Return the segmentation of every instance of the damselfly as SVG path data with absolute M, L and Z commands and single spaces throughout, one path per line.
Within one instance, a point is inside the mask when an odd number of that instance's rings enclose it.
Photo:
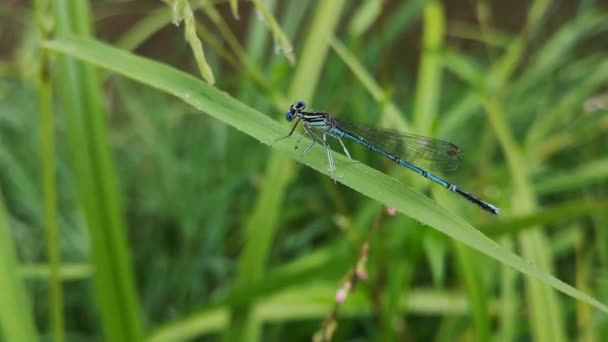
M 303 151 L 302 156 L 308 152 L 317 142 L 325 147 L 328 160 L 330 173 L 334 179 L 335 166 L 330 146 L 325 137 L 330 136 L 338 140 L 348 158 L 352 160 L 351 156 L 341 138 L 353 141 L 403 166 L 461 196 L 485 210 L 494 214 L 499 214 L 500 209 L 462 190 L 456 186 L 424 170 L 424 168 L 437 171 L 450 171 L 457 168 L 462 157 L 462 153 L 459 147 L 452 143 L 436 139 L 390 130 L 374 128 L 336 118 L 325 112 L 304 112 L 306 105 L 303 101 L 298 101 L 289 107 L 289 111 L 285 114 L 287 121 L 297 120 L 289 134 L 281 139 L 291 136 L 301 120 L 306 134 L 312 139 L 312 143 Z

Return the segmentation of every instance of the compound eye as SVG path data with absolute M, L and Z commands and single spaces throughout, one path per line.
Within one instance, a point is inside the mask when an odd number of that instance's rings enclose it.
M 289 122 L 293 121 L 294 117 L 292 113 L 289 111 L 290 112 L 286 112 L 285 115 L 286 120 Z
M 305 102 L 304 102 L 300 100 L 299 102 L 298 100 L 295 106 L 295 108 L 299 110 L 303 110 L 306 106 Z

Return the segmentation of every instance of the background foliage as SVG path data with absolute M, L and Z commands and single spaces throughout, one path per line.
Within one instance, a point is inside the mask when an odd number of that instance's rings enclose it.
M 607 188 L 608 74 L 608 7 L 600 1 L 520 1 L 512 2 L 419 0 L 405 1 L 97 1 L 9 1 L 0 5 L 0 263 L 0 336 L 7 340 L 154 340 L 307 340 L 317 338 L 380 340 L 605 340 L 608 336 L 608 277 Z M 466 152 L 462 167 L 444 178 L 502 208 L 501 217 L 494 217 L 425 180 L 357 146 L 348 146 L 358 164 L 337 156 L 339 183 L 329 180 L 324 151 L 316 148 L 299 162 L 294 139 L 273 143 L 290 129 L 279 123 L 289 105 L 299 98 L 313 107 L 354 121 L 437 137 L 457 143 Z M 336 304 L 336 296 L 347 294 L 345 302 Z M 394 217 L 387 206 L 402 213 Z

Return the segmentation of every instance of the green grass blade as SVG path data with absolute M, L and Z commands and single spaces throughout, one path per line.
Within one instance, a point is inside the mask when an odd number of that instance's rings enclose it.
M 51 276 L 49 278 L 51 318 L 54 341 L 65 341 L 63 311 L 63 294 L 59 272 L 61 260 L 59 242 L 57 202 L 56 180 L 55 145 L 52 105 L 52 95 L 49 75 L 41 75 L 39 91 L 40 98 L 41 166 L 44 209 L 44 216 L 46 236 L 47 254 Z M 41 63 L 42 71 L 49 66 L 45 57 Z
M 97 77 L 97 72 L 91 65 L 85 64 L 65 55 L 59 55 L 56 59 L 56 68 L 53 73 L 57 78 L 58 97 L 62 100 L 67 136 L 72 159 L 72 165 L 78 200 L 82 207 L 89 235 L 95 273 L 94 280 L 96 297 L 105 339 L 115 341 L 140 341 L 143 337 L 142 325 L 125 234 L 126 230 L 122 219 L 122 207 L 118 193 L 118 187 L 108 141 L 101 89 Z M 70 1 L 65 0 L 53 2 L 53 9 L 58 35 L 62 37 L 76 34 L 80 36 L 90 36 L 90 13 L 87 1 Z
M 505 154 L 513 182 L 513 213 L 526 213 L 536 210 L 536 195 L 528 181 L 528 177 L 531 172 L 524 161 L 522 150 L 517 144 L 506 117 L 503 113 L 503 106 L 500 99 L 500 92 L 505 92 L 510 89 L 507 82 L 523 60 L 528 37 L 523 34 L 514 39 L 504 54 L 494 65 L 488 74 L 485 98 L 483 103 L 490 122 Z M 565 331 L 563 327 L 561 307 L 559 302 L 553 291 L 548 290 L 535 282 L 525 278 L 527 297 L 534 319 L 530 321 L 533 335 L 538 341 L 561 341 L 565 339 Z M 525 258 L 536 265 L 545 272 L 552 272 L 552 256 L 545 237 L 541 231 L 537 229 L 522 232 L 518 238 Z M 529 15 L 530 30 L 534 31 L 538 24 L 535 20 L 543 16 L 547 8 L 547 1 L 537 1 L 533 6 Z
M 404 131 L 408 131 L 409 124 L 406 118 L 392 101 L 385 104 L 387 95 L 365 69 L 354 55 L 338 40 L 333 36 L 330 40 L 330 44 L 332 48 L 353 73 L 377 103 L 385 105 L 383 119 L 383 123 L 388 127 L 392 127 Z
M 322 39 L 318 39 L 333 33 L 337 26 L 343 9 L 344 0 L 338 0 L 329 2 L 323 2 L 317 7 L 315 16 L 310 24 L 310 29 L 307 33 L 306 39 L 301 54 L 301 58 L 300 67 L 296 69 L 294 77 L 288 92 L 291 101 L 296 101 L 295 97 L 307 101 L 311 100 L 321 74 L 323 63 L 326 60 L 329 48 L 329 41 Z
M 187 103 L 215 118 L 247 134 L 278 151 L 294 159 L 299 158 L 299 152 L 293 150 L 293 141 L 283 141 L 275 143 L 276 139 L 285 135 L 286 131 L 285 127 L 267 116 L 232 98 L 224 92 L 209 86 L 190 76 L 165 65 L 139 57 L 93 40 L 80 38 L 66 38 L 45 44 L 49 49 L 63 53 L 117 73 L 178 97 Z M 341 173 L 340 182 L 371 198 L 447 235 L 460 242 L 576 299 L 583 301 L 603 311 L 608 313 L 608 307 L 594 298 L 576 289 L 545 272 L 541 271 L 530 263 L 507 250 L 455 215 L 449 213 L 427 197 L 406 187 L 396 180 L 378 171 L 359 163 L 353 163 L 340 154 L 335 154 L 335 162 Z M 322 148 L 314 148 L 302 162 L 321 173 L 328 174 L 325 152 Z
M 598 212 L 602 212 L 608 209 L 608 201 L 600 201 L 594 200 L 582 201 L 578 199 L 576 200 L 562 203 L 554 207 L 542 209 L 532 214 L 520 216 L 514 216 L 495 222 L 483 224 L 478 227 L 482 232 L 491 237 L 497 237 L 509 234 L 514 234 L 527 229 L 531 229 L 535 226 L 541 225 L 552 224 L 575 217 L 580 217 Z
M 58 275 L 60 281 L 66 281 L 87 280 L 93 276 L 93 268 L 88 264 L 62 263 Z M 27 279 L 37 280 L 41 279 L 46 280 L 51 277 L 50 267 L 46 264 L 20 264 L 20 272 L 21 276 Z
M 491 328 L 489 310 L 489 294 L 485 289 L 485 285 L 481 270 L 482 270 L 478 257 L 478 253 L 459 243 L 455 243 L 455 252 L 460 272 L 460 276 L 466 287 L 468 301 L 471 308 L 475 338 L 478 341 L 486 341 L 490 340 L 490 335 Z
M 499 102 L 493 99 L 486 99 L 485 105 L 489 120 L 493 127 L 505 153 L 513 182 L 514 189 L 513 202 L 513 212 L 518 213 L 533 212 L 536 208 L 536 199 L 532 188 L 527 179 L 529 171 L 518 146 L 508 127 Z M 562 341 L 565 337 L 561 320 L 561 311 L 559 302 L 553 291 L 547 289 L 536 282 L 526 279 L 526 292 L 534 318 L 531 322 L 532 331 L 537 339 L 543 341 Z M 546 272 L 552 272 L 552 255 L 543 232 L 537 229 L 523 232 L 519 234 L 519 240 L 524 257 L 537 265 L 542 270 Z
M 483 91 L 485 82 L 485 76 L 483 68 L 474 61 L 466 56 L 460 53 L 450 51 L 446 51 L 443 55 L 442 60 L 446 68 L 470 85 L 473 90 Z
M 54 341 L 59 342 L 65 341 L 65 334 L 63 310 L 63 293 L 60 275 L 61 258 L 59 242 L 56 173 L 55 140 L 53 118 L 53 109 L 51 76 L 48 72 L 51 68 L 51 63 L 48 51 L 41 48 L 38 61 L 39 94 L 40 130 L 40 164 L 44 209 L 44 219 L 46 243 L 46 249 L 49 267 L 49 291 L 50 323 Z M 50 3 L 46 1 L 37 1 L 35 9 L 38 20 L 38 30 L 41 40 L 48 39 L 51 33 L 49 26 L 45 25 L 46 20 L 51 19 L 50 8 Z
M 283 155 L 273 154 L 269 160 L 265 176 L 265 183 L 257 199 L 253 210 L 245 225 L 247 243 L 242 253 L 236 280 L 237 285 L 246 285 L 259 280 L 263 278 L 267 261 L 276 232 L 278 219 L 281 212 L 281 206 L 287 186 L 294 176 L 294 164 Z M 318 39 L 319 31 L 326 33 L 334 31 L 340 17 L 343 1 L 324 2 L 318 9 L 304 45 L 304 51 L 296 68 L 294 78 L 291 84 L 289 93 L 290 97 L 307 99 L 313 95 L 323 65 L 329 49 L 328 41 Z M 246 305 L 241 307 L 233 308 L 233 323 L 227 331 L 225 339 L 229 341 L 255 339 L 259 333 L 259 325 L 254 322 L 252 306 Z
M 602 159 L 600 160 L 588 162 L 566 174 L 561 173 L 545 177 L 536 184 L 535 188 L 538 193 L 544 195 L 557 193 L 581 188 L 581 187 L 597 183 L 604 182 L 608 177 L 608 159 Z
M 391 14 L 392 14 L 386 21 L 386 27 L 385 32 L 387 41 L 385 43 L 391 44 L 395 43 L 395 40 L 402 36 L 403 32 L 406 32 L 411 26 L 417 22 L 426 5 L 429 0 L 414 0 L 412 1 L 402 2 L 399 8 L 395 9 Z
M 291 321 L 321 319 L 332 309 L 332 298 L 335 293 L 335 285 L 331 282 L 323 281 L 291 287 L 261 300 L 256 311 L 260 320 L 273 324 Z M 434 315 L 463 315 L 469 308 L 468 302 L 461 295 L 422 288 L 396 298 L 394 303 L 390 303 L 401 314 L 409 313 L 427 316 Z M 188 340 L 203 335 L 219 332 L 226 327 L 229 317 L 227 307 L 218 307 L 203 313 L 196 314 L 170 326 L 165 327 L 148 339 L 155 342 Z M 358 319 L 372 315 L 372 309 L 367 298 L 358 291 L 349 296 L 349 300 L 341 309 L 340 313 L 342 317 Z
M 441 79 L 442 67 L 440 50 L 443 46 L 445 20 L 443 6 L 440 1 L 429 1 L 426 5 L 424 12 L 424 28 L 421 60 L 417 82 L 414 118 L 414 123 L 418 133 L 427 134 L 430 132 L 438 111 L 440 99 Z
M 164 6 L 148 13 L 146 16 L 135 23 L 124 33 L 116 40 L 115 44 L 124 49 L 133 50 L 140 45 L 154 34 L 159 31 L 169 23 L 170 23 L 172 18 L 170 10 Z M 197 7 L 193 6 L 193 10 Z
M 500 275 L 500 288 L 499 303 L 500 307 L 497 314 L 499 318 L 499 323 L 498 332 L 496 337 L 505 341 L 510 341 L 514 340 L 519 326 L 516 321 L 519 319 L 518 310 L 521 304 L 522 300 L 518 294 L 517 287 L 517 281 L 520 275 L 515 272 L 514 270 L 503 265 L 499 269 Z M 514 244 L 513 239 L 507 237 L 500 240 L 501 244 L 511 252 L 514 248 Z
M 378 0 L 368 0 L 361 3 L 358 8 L 355 12 L 351 21 L 349 25 L 349 31 L 350 35 L 355 36 L 359 36 L 366 32 L 378 18 L 382 11 L 382 1 Z
M 0 278 L 0 339 L 7 341 L 34 341 L 38 340 L 32 313 L 30 311 L 30 305 L 27 298 L 25 285 L 20 277 L 17 259 L 8 224 L 8 216 L 4 204 L 3 198 L 0 194 L 0 270 L 2 270 L 2 275 Z

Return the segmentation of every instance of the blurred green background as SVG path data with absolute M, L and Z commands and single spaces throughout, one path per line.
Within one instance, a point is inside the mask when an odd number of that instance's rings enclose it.
M 248 341 L 348 340 L 475 341 L 604 341 L 608 339 L 608 313 L 595 309 L 608 301 L 608 4 L 604 1 L 447 1 L 425 0 L 214 1 L 8 0 L 0 4 L 0 337 L 9 341 L 155 340 Z M 291 128 L 282 121 L 290 104 L 301 98 L 312 108 L 354 121 L 435 137 L 457 143 L 466 154 L 459 170 L 442 177 L 503 209 L 497 218 L 422 178 L 356 145 L 347 143 L 353 158 L 399 180 L 406 188 L 364 167 L 337 160 L 340 181 L 336 185 L 327 175 L 324 150 L 315 148 L 298 164 L 294 138 L 272 143 Z M 551 280 L 533 280 L 529 267 L 539 268 L 538 279 L 551 274 L 590 296 L 586 301 Z M 337 291 L 349 294 L 343 304 L 335 304 Z M 393 215 L 386 205 L 395 206 L 401 214 Z M 477 229 L 502 246 L 480 236 Z

